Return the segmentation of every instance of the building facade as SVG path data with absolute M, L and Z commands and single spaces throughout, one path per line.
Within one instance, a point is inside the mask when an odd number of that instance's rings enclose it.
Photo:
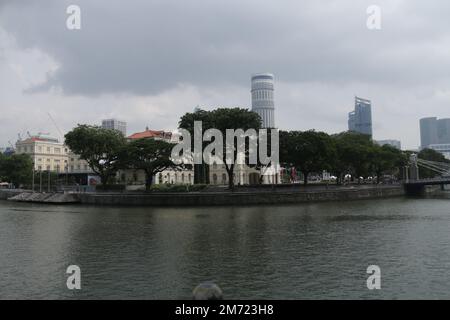
M 102 120 L 102 128 L 108 129 L 117 130 L 123 133 L 124 136 L 128 135 L 127 134 L 127 123 L 123 121 L 117 120 L 119 119 L 106 119 Z
M 32 136 L 26 139 L 17 141 L 16 146 L 16 154 L 28 154 L 31 158 L 33 162 L 35 171 L 50 171 L 58 173 L 88 173 L 92 172 L 86 161 L 82 160 L 78 156 L 74 154 L 61 142 L 58 139 L 42 135 L 38 135 Z
M 156 174 L 153 178 L 153 184 L 194 184 L 194 171 L 189 169 L 168 169 Z M 118 180 L 122 183 L 127 184 L 129 189 L 141 189 L 145 187 L 146 179 L 145 171 L 139 170 L 128 169 L 126 170 L 121 170 L 118 174 Z M 139 139 L 158 139 L 174 144 L 179 142 L 180 136 L 171 132 L 160 130 L 149 130 L 147 127 L 145 131 L 135 133 L 127 137 L 128 141 Z
M 432 149 L 443 154 L 446 158 L 450 159 L 450 118 L 439 119 L 436 117 L 427 117 L 420 119 L 420 133 L 421 145 L 420 149 L 424 149 L 427 148 Z
M 258 74 L 254 74 L 251 79 L 251 89 L 252 107 L 252 111 L 253 111 L 259 114 L 262 120 L 262 128 L 275 128 L 274 101 L 274 75 L 269 73 L 262 73 Z
M 446 144 L 450 144 L 450 119 L 446 118 L 442 119 L 438 119 L 437 117 L 428 117 L 420 119 L 420 130 L 421 144 L 421 148 L 427 148 L 431 145 Z
M 354 111 L 350 112 L 348 115 L 348 130 L 372 136 L 373 132 L 372 131 L 372 120 L 371 105 L 371 101 L 363 98 L 355 97 L 355 107 Z

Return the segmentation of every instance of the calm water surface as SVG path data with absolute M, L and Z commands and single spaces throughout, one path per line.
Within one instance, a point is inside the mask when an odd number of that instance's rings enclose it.
M 217 282 L 222 288 L 227 299 L 250 299 L 373 298 L 450 298 L 450 199 L 396 199 L 277 206 L 188 208 L 123 208 L 79 206 L 47 206 L 0 201 L 0 299 L 29 298 L 43 299 L 98 298 L 103 299 L 118 298 L 167 299 L 190 298 L 192 290 L 198 283 L 209 280 Z M 76 292 L 66 289 L 66 267 L 73 264 L 79 265 L 82 273 L 82 289 Z M 382 275 L 382 290 L 369 291 L 366 286 L 366 268 L 373 264 L 380 266 Z

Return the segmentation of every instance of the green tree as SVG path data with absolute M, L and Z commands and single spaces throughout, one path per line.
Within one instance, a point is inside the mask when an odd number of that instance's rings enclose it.
M 338 177 L 337 183 L 341 182 L 344 175 L 350 173 L 354 179 L 355 176 L 359 184 L 360 181 L 360 177 L 369 174 L 370 170 L 370 161 L 371 151 L 373 147 L 373 143 L 370 136 L 354 132 L 344 132 L 339 134 L 333 135 L 333 138 L 336 151 L 336 155 L 331 164 L 333 174 Z
M 142 170 L 145 172 L 146 178 L 146 189 L 149 190 L 152 184 L 154 175 L 169 168 L 175 168 L 177 167 L 170 158 L 173 144 L 164 141 L 151 138 L 145 138 L 143 139 L 139 139 L 129 142 L 122 150 L 120 154 L 120 162 L 123 166 L 131 169 Z
M 186 113 L 181 119 L 179 123 L 179 127 L 185 129 L 190 132 L 192 138 L 194 138 L 194 121 L 202 121 L 202 134 L 209 129 L 217 129 L 222 133 L 223 139 L 223 161 L 228 176 L 229 186 L 230 190 L 234 188 L 234 174 L 235 164 L 227 164 L 226 159 L 226 152 L 227 148 L 226 141 L 226 130 L 230 129 L 234 130 L 241 129 L 245 131 L 249 129 L 254 129 L 258 132 L 261 126 L 261 119 L 258 114 L 249 110 L 240 108 L 219 108 L 211 111 L 198 110 L 193 113 Z M 246 162 L 249 166 L 248 159 L 248 138 L 244 147 L 246 154 Z M 237 145 L 227 147 L 233 147 L 234 151 L 234 160 L 236 160 L 237 154 Z M 195 165 L 194 170 L 198 169 L 200 165 Z M 203 143 L 203 150 L 208 143 Z
M 11 183 L 18 187 L 23 184 L 27 184 L 31 181 L 32 177 L 33 164 L 30 156 L 26 154 L 13 154 L 8 156 L 0 155 L 0 179 Z
M 208 129 L 214 128 L 211 117 L 211 112 L 199 109 L 192 113 L 187 113 L 180 118 L 179 124 L 179 128 L 185 129 L 190 133 L 191 137 L 191 146 L 193 146 L 194 140 L 194 121 L 202 121 L 202 135 Z M 203 162 L 202 164 L 193 164 L 194 172 L 194 184 L 209 184 L 209 166 Z M 206 143 L 203 143 L 202 149 L 206 147 Z
M 107 185 L 117 172 L 119 168 L 118 156 L 121 150 L 124 146 L 126 142 L 125 138 L 122 133 L 116 130 L 105 129 L 97 126 L 83 125 L 79 125 L 65 135 L 65 143 L 74 153 L 79 155 L 81 159 L 86 160 L 94 172 L 100 176 L 103 185 Z
M 398 174 L 399 170 L 398 169 L 406 164 L 407 160 L 406 155 L 400 150 L 394 147 L 389 145 L 385 145 L 381 146 L 374 144 L 370 153 L 370 162 L 372 171 L 377 177 L 377 183 L 379 183 L 382 175 L 387 173 L 392 174 Z
M 332 140 L 329 135 L 323 132 L 317 132 L 313 130 L 307 131 L 280 131 L 280 163 L 287 167 L 293 167 L 302 172 L 305 186 L 308 182 L 308 176 L 314 172 L 318 173 L 331 168 L 330 164 L 335 155 L 335 150 Z

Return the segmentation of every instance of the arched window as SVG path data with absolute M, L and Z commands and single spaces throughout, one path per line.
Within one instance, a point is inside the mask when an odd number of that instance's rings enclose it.
M 217 184 L 217 174 L 213 174 L 213 184 Z

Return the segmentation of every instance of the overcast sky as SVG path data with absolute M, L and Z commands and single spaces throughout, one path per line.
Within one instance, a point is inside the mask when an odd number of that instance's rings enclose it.
M 404 147 L 417 148 L 419 141 L 419 118 L 426 116 L 450 117 L 450 1 L 396 0 L 377 1 L 315 0 L 176 0 L 0 0 L 0 147 L 16 141 L 18 134 L 48 132 L 57 137 L 57 132 L 47 113 L 51 114 L 64 133 L 79 123 L 99 124 L 102 118 L 116 117 L 128 121 L 128 133 L 144 130 L 147 125 L 152 129 L 175 129 L 181 114 L 191 111 L 198 105 L 206 109 L 221 106 L 251 107 L 250 90 L 250 75 L 257 72 L 270 72 L 275 74 L 276 125 L 281 129 L 315 129 L 333 133 L 347 130 L 347 113 L 353 109 L 354 94 L 372 100 L 374 139 L 400 139 Z M 69 30 L 66 26 L 66 7 L 76 3 L 81 9 L 81 30 Z M 381 30 L 369 30 L 366 25 L 368 5 L 377 4 L 381 9 Z

